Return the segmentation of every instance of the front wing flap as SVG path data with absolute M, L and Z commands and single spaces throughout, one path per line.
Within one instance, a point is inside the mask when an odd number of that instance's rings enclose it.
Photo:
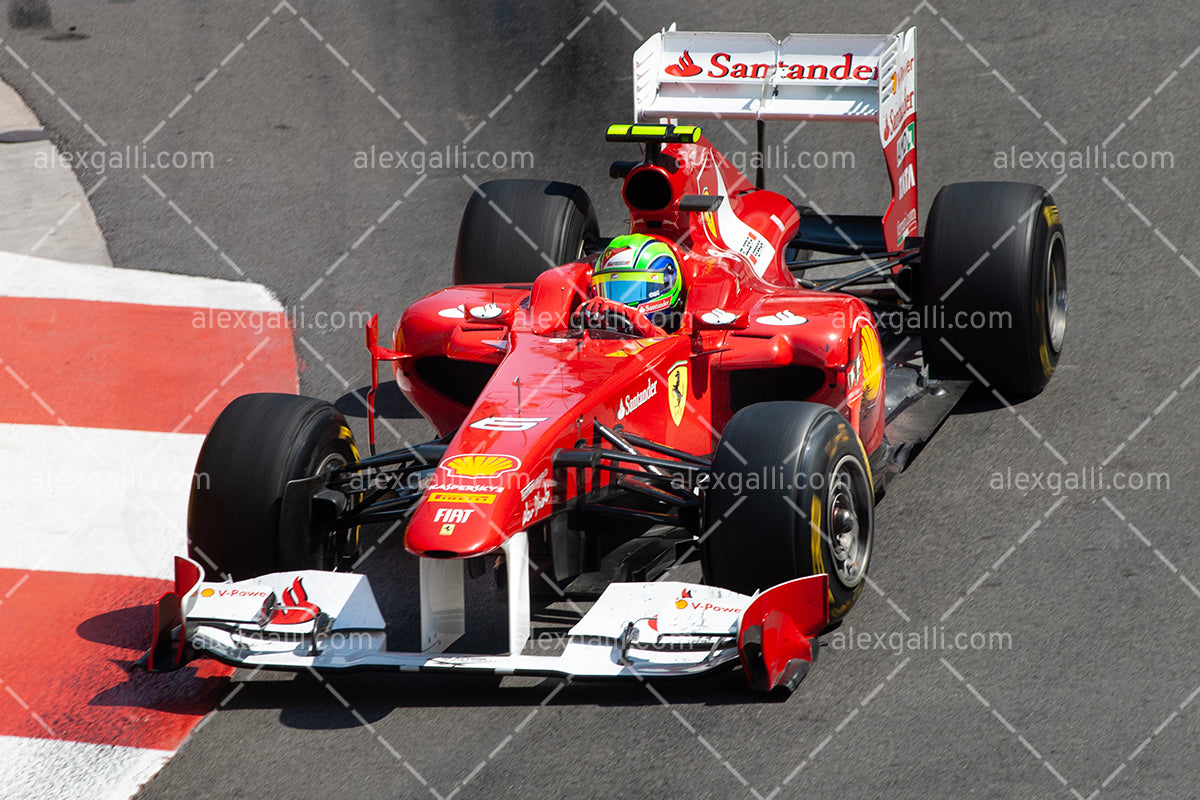
M 720 588 L 679 582 L 613 583 L 568 634 L 565 647 L 555 655 L 523 654 L 483 655 L 388 651 L 384 623 L 366 575 L 312 571 L 276 573 L 234 583 L 205 583 L 202 568 L 192 560 L 176 558 L 176 591 L 165 594 L 155 606 L 155 641 L 142 662 L 151 672 L 170 671 L 194 656 L 208 655 L 235 666 L 300 671 L 365 669 L 434 672 L 471 672 L 587 678 L 640 678 L 696 675 L 740 661 L 753 689 L 794 689 L 816 656 L 815 637 L 828 625 L 827 576 L 819 575 L 782 584 L 752 597 Z

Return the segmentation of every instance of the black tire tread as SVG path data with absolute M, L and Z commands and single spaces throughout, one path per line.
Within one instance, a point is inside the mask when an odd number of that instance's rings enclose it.
M 353 441 L 330 444 L 346 426 L 344 416 L 328 402 L 285 394 L 261 393 L 237 397 L 218 417 L 203 444 L 197 462 L 188 516 L 189 553 L 211 574 L 229 575 L 238 580 L 277 571 L 318 567 L 302 542 L 280 539 L 279 516 L 283 489 L 287 481 L 310 474 L 314 462 L 331 446 L 343 447 L 345 456 L 354 457 Z
M 1011 314 L 1012 328 L 936 328 L 922 332 L 922 348 L 933 377 L 972 378 L 979 373 L 990 386 L 1015 400 L 1037 394 L 1048 383 L 1059 358 L 1046 343 L 1044 275 L 1046 252 L 1054 232 L 1061 232 L 1061 224 L 1050 227 L 1042 210 L 1055 202 L 1044 188 L 1031 184 L 995 182 L 951 183 L 940 190 L 930 210 L 921 259 L 918 295 L 925 318 L 953 322 L 958 312 L 1006 312 Z
M 468 200 L 460 226 L 455 256 L 453 277 L 455 285 L 503 283 L 529 284 L 546 269 L 576 260 L 584 239 L 598 237 L 598 223 L 593 205 L 585 190 L 574 184 L 526 179 L 501 179 L 482 183 Z
M 806 510 L 813 497 L 802 490 L 786 498 L 779 482 L 821 463 L 824 455 L 830 462 L 838 451 L 852 452 L 866 465 L 866 457 L 859 440 L 844 417 L 833 408 L 820 404 L 783 401 L 753 404 L 736 413 L 725 428 L 713 460 L 713 476 L 743 475 L 743 491 L 733 492 L 730 485 L 705 492 L 704 536 L 700 546 L 703 572 L 708 583 L 748 593 L 820 571 L 811 551 L 812 537 L 807 517 L 796 512 L 798 507 Z M 843 616 L 861 592 L 862 583 L 852 588 L 842 587 L 836 576 L 830 575 L 833 614 Z M 745 490 L 750 475 L 758 475 L 757 490 Z M 834 443 L 847 431 L 854 446 Z

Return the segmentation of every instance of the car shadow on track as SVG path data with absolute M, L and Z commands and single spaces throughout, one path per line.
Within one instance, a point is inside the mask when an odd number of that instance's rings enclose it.
M 383 419 L 420 419 L 421 415 L 413 405 L 407 400 L 394 381 L 387 380 L 380 383 L 375 399 L 376 417 Z M 367 418 L 366 398 L 370 389 L 370 385 L 345 393 L 334 401 L 335 406 L 346 418 Z
M 75 626 L 75 634 L 84 641 L 101 646 L 102 650 L 64 646 L 64 657 L 57 670 L 64 680 L 71 681 L 70 674 L 80 675 L 74 682 L 100 690 L 87 701 L 90 707 L 137 708 L 174 714 L 203 715 L 229 690 L 229 669 L 211 660 L 195 661 L 172 673 L 151 675 L 134 664 L 150 645 L 153 616 L 152 605 L 140 605 L 109 610 L 84 619 Z M 104 655 L 103 662 L 81 663 L 71 654 L 94 655 Z
M 262 679 L 262 674 L 246 681 L 236 675 L 231 686 L 243 687 L 223 706 L 223 710 L 278 709 L 283 726 L 305 730 L 351 728 L 383 719 L 397 709 L 539 707 L 554 693 L 551 702 L 557 706 L 606 707 L 654 707 L 666 704 L 717 706 L 758 704 L 786 699 L 782 696 L 751 693 L 738 669 L 731 668 L 704 677 L 647 681 L 584 681 L 555 678 L 500 678 L 488 675 L 432 675 L 367 673 L 315 676 L 306 673 Z
M 992 389 L 985 387 L 977 382 L 973 382 L 970 387 L 953 409 L 950 416 L 967 415 L 991 412 L 1009 407 L 1019 407 L 1026 398 L 1012 397 L 1005 397 L 1002 401 Z

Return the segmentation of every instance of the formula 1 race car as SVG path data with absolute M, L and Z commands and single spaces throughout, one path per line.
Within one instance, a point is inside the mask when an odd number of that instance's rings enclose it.
M 917 224 L 915 30 L 883 36 L 686 33 L 670 29 L 652 36 L 634 55 L 635 124 L 610 126 L 608 141 L 640 144 L 643 158 L 611 165 L 631 218 L 628 234 L 603 239 L 588 195 L 577 185 L 500 179 L 477 186 L 461 220 L 452 285 L 406 309 L 388 346 L 380 344 L 377 317 L 366 329 L 372 371 L 369 456 L 362 456 L 342 415 L 328 402 L 286 395 L 248 395 L 233 401 L 217 419 L 200 452 L 189 514 L 190 557 L 177 559 L 176 589 L 159 599 L 148 669 L 169 670 L 200 654 L 247 667 L 331 670 L 359 668 L 603 677 L 691 675 L 740 661 L 752 686 L 793 689 L 814 660 L 819 634 L 840 622 L 862 592 L 872 552 L 874 506 L 889 483 L 975 380 L 1010 401 L 1041 392 L 1060 360 L 1066 316 L 1065 245 L 1058 209 L 1046 189 L 1017 183 L 953 183 L 937 193 L 923 238 Z M 683 118 L 756 120 L 760 154 L 768 120 L 858 120 L 876 123 L 893 197 L 883 216 L 829 215 L 802 205 L 747 179 Z M 387 650 L 384 621 L 367 577 L 353 572 L 362 525 L 403 525 L 404 548 L 419 561 L 420 651 Z M 390 362 L 401 391 L 437 431 L 430 443 L 377 454 L 374 406 L 379 362 Z M 494 604 L 506 603 L 507 645 L 495 654 L 453 651 L 465 629 L 464 582 L 490 568 L 497 575 Z M 554 655 L 528 654 L 532 594 L 552 592 L 595 601 Z M 704 583 L 657 581 L 673 567 L 698 556 Z

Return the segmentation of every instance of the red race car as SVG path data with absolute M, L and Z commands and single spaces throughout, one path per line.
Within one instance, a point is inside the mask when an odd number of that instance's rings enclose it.
M 588 195 L 576 185 L 528 180 L 496 180 L 477 187 L 462 218 L 452 287 L 428 295 L 405 310 L 389 346 L 380 345 L 376 320 L 366 330 L 376 396 L 379 362 L 390 362 L 400 389 L 437 432 L 428 444 L 376 454 L 372 407 L 369 456 L 362 456 L 342 415 L 328 402 L 283 395 L 242 396 L 221 413 L 203 445 L 189 514 L 190 558 L 177 560 L 177 587 L 157 604 L 155 643 L 144 662 L 152 670 L 168 670 L 201 653 L 243 666 L 288 669 L 386 668 L 604 677 L 689 675 L 740 661 L 753 687 L 793 689 L 812 663 L 820 633 L 841 621 L 861 593 L 871 558 L 874 505 L 916 446 L 933 433 L 973 379 L 1011 400 L 1038 393 L 1052 376 L 1062 347 L 1066 310 L 1065 248 L 1058 208 L 1044 188 L 1016 183 L 954 183 L 937 193 L 923 238 L 917 228 L 915 30 L 888 37 L 667 32 L 654 35 L 634 55 L 635 124 L 610 126 L 607 140 L 641 145 L 642 159 L 612 164 L 631 220 L 627 234 L 602 239 Z M 761 155 L 767 120 L 861 120 L 876 123 L 893 193 L 883 216 L 827 215 L 763 187 L 763 170 L 753 183 L 680 118 L 756 119 Z M 403 524 L 404 548 L 420 561 L 420 651 L 388 650 L 382 617 L 367 578 L 349 571 L 360 555 L 359 529 L 374 523 Z M 507 618 L 507 644 L 497 653 L 454 652 L 466 628 L 464 579 L 493 569 Z M 529 654 L 531 592 L 595 600 L 553 655 Z M 655 580 L 695 556 L 702 562 L 703 584 Z

